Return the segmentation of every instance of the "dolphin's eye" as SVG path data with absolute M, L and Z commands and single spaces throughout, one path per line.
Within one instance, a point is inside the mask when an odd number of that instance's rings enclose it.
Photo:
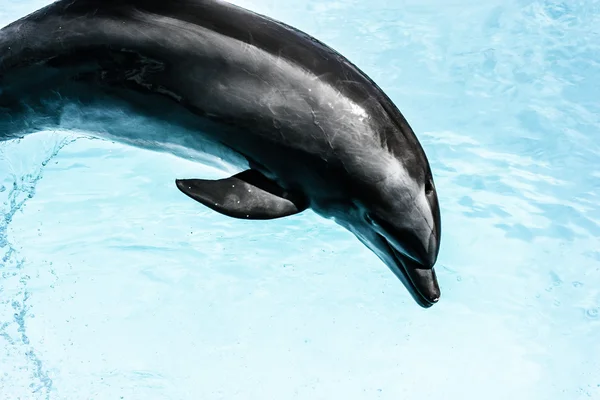
M 430 179 L 429 178 L 425 184 L 425 191 L 426 195 L 428 195 L 432 194 L 434 189 L 432 180 Z

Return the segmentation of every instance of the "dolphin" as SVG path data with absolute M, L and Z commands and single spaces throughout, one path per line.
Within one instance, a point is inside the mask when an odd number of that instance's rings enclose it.
M 306 33 L 271 18 L 220 0 L 59 0 L 0 29 L 0 141 L 12 140 L 37 131 L 54 129 L 83 130 L 93 136 L 198 161 L 207 153 L 226 164 L 239 166 L 241 171 L 223 179 L 175 179 L 176 187 L 187 196 L 215 211 L 234 218 L 266 220 L 291 216 L 309 209 L 349 230 L 393 271 L 419 305 L 427 309 L 440 300 L 440 290 L 434 268 L 440 247 L 441 225 L 437 193 L 427 156 L 404 116 L 374 81 L 342 55 Z

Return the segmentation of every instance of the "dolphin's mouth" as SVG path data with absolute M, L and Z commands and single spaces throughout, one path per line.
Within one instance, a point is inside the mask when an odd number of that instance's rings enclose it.
M 417 303 L 424 308 L 428 308 L 437 303 L 440 297 L 440 290 L 435 271 L 433 268 L 424 268 L 410 257 L 404 255 L 395 249 L 383 236 L 379 235 L 382 241 L 387 248 L 388 255 L 392 258 L 394 264 L 389 266 L 392 270 L 405 285 Z

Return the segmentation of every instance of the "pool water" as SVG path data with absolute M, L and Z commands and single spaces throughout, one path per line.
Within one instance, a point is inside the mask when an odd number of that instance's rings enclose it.
M 70 132 L 45 132 L 0 145 L 0 255 L 0 399 L 310 399 L 561 400 L 600 399 L 600 41 L 600 1 L 445 0 L 294 1 L 240 0 L 236 3 L 298 27 L 336 48 L 372 77 L 398 105 L 415 130 L 431 162 L 441 202 L 443 234 L 437 270 L 442 292 L 441 301 L 429 310 L 419 308 L 393 273 L 347 231 L 311 212 L 269 222 L 233 220 L 213 212 L 177 191 L 174 178 L 227 176 L 225 172 L 159 153 L 136 149 Z M 0 0 L 1 27 L 50 1 Z

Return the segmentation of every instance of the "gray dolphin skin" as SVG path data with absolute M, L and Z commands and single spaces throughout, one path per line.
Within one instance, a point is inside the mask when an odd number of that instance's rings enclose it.
M 186 195 L 217 212 L 235 218 L 266 220 L 298 214 L 309 208 L 349 230 L 393 271 L 420 306 L 427 308 L 439 301 L 440 291 L 434 269 L 440 245 L 441 225 L 437 194 L 427 156 L 405 118 L 381 89 L 364 73 L 333 49 L 295 28 L 226 2 L 213 0 L 60 0 L 0 29 L 0 141 L 15 139 L 37 131 L 54 129 L 81 130 L 93 136 L 198 161 L 206 154 L 244 171 L 221 180 L 177 179 L 174 184 Z

